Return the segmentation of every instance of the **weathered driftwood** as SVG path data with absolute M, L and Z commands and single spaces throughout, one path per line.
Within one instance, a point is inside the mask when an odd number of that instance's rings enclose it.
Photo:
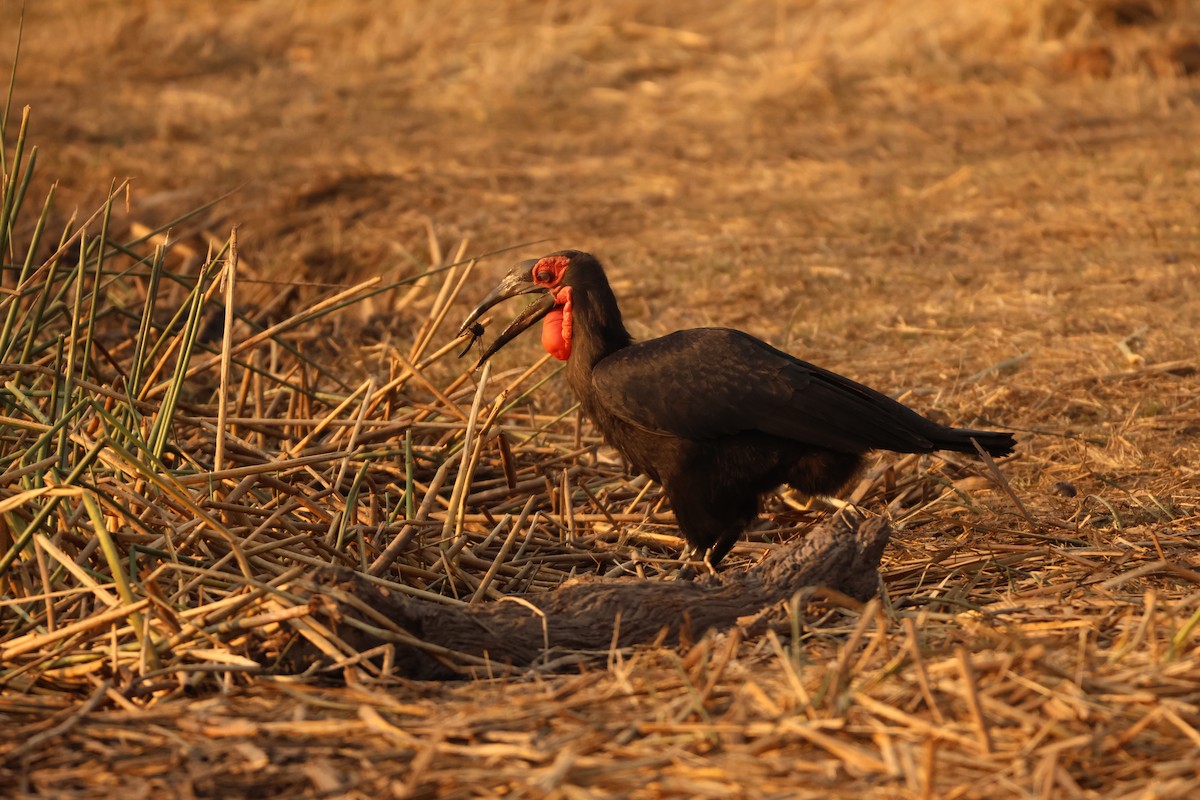
M 677 643 L 683 637 L 696 638 L 709 629 L 725 630 L 746 617 L 786 602 L 804 587 L 826 587 L 863 601 L 874 595 L 878 585 L 878 565 L 891 530 L 879 517 L 863 521 L 838 517 L 746 570 L 728 571 L 692 581 L 588 578 L 573 581 L 555 590 L 514 600 L 463 606 L 450 606 L 393 593 L 369 583 L 348 570 L 329 567 L 289 586 L 290 592 L 310 599 L 319 622 L 357 652 L 391 644 L 394 673 L 416 679 L 456 678 L 491 664 L 497 671 L 543 664 L 574 663 L 581 657 L 648 642 Z M 280 667 L 291 670 L 335 661 L 327 639 L 324 643 L 305 625 L 298 626 L 305 641 L 293 643 Z M 396 626 L 391 633 L 381 629 L 381 616 Z M 363 607 L 379 614 L 364 614 Z

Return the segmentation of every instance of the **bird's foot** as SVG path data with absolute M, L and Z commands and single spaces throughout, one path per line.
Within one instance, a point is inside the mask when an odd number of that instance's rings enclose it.
M 680 554 L 680 560 L 681 564 L 675 576 L 675 580 L 689 581 L 693 580 L 698 575 L 693 565 L 696 553 L 695 548 L 689 544 L 684 547 Z
M 836 512 L 857 511 L 857 507 L 852 503 L 831 495 L 803 495 L 795 490 L 790 490 L 782 493 L 781 495 L 785 503 L 792 508 L 802 512 L 808 512 L 816 510 L 823 510 Z
M 689 544 L 682 552 L 680 558 L 682 564 L 676 575 L 676 579 L 689 581 L 693 580 L 703 572 L 713 575 L 718 574 L 711 559 L 712 549 L 707 547 L 702 554 Z

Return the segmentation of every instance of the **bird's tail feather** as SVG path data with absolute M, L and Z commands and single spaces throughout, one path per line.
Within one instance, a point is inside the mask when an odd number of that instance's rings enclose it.
M 983 450 L 993 457 L 1003 457 L 1012 453 L 1016 443 L 1015 437 L 1011 433 L 957 428 L 951 428 L 934 443 L 936 448 L 958 452 L 971 453 L 977 452 L 971 439 L 976 441 Z

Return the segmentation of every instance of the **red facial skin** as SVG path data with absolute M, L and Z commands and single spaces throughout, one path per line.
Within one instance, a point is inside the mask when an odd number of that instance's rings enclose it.
M 534 282 L 549 289 L 558 304 L 544 317 L 541 338 L 544 349 L 559 360 L 567 360 L 570 356 L 572 331 L 571 290 L 569 286 L 558 285 L 569 262 L 565 256 L 551 256 L 540 260 L 532 269 L 532 278 Z

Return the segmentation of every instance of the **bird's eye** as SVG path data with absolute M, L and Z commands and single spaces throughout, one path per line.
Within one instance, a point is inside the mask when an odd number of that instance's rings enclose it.
M 546 270 L 541 270 L 537 272 L 536 279 L 537 283 L 549 283 L 553 280 L 554 276 L 553 272 Z

